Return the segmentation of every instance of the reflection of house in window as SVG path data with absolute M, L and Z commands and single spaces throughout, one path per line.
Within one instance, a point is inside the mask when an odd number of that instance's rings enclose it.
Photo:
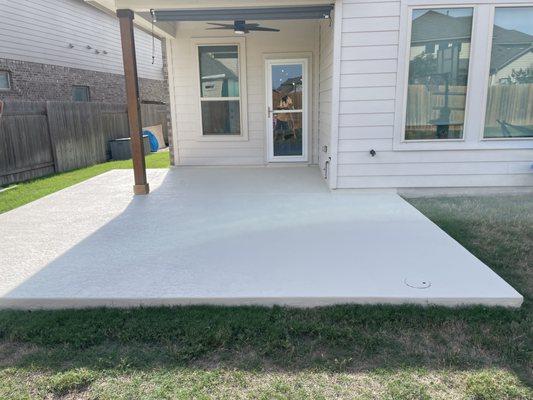
M 238 46 L 234 45 L 207 45 L 198 47 L 201 91 L 200 95 L 202 126 L 202 134 L 207 135 L 237 135 L 241 134 L 240 121 L 240 100 L 239 75 Z
M 484 138 L 498 138 L 533 137 L 533 74 L 533 27 L 531 23 L 533 19 L 533 7 L 521 7 L 507 8 L 496 8 L 493 29 L 493 37 L 491 53 L 489 85 L 487 97 L 484 134 Z
M 291 98 L 291 109 L 302 109 L 302 76 L 297 76 L 299 77 L 290 78 L 281 83 L 277 88 L 273 90 L 273 101 L 275 105 L 279 104 L 282 99 L 287 96 Z
M 529 79 L 528 83 L 533 83 L 533 36 L 516 30 L 510 30 L 494 25 L 493 42 L 490 69 L 490 84 L 509 84 L 516 83 L 522 79 L 526 80 Z
M 424 10 L 423 14 L 413 19 L 412 26 L 411 49 L 411 62 L 425 62 L 425 68 L 414 69 L 420 73 L 410 76 L 410 83 L 424 83 L 428 75 L 446 73 L 450 74 L 449 80 L 455 84 L 466 85 L 469 61 L 471 33 L 471 15 L 463 16 L 450 16 L 434 10 Z
M 413 10 L 411 34 L 406 127 L 406 139 L 449 139 L 463 137 L 464 113 L 466 102 L 472 23 L 472 8 L 455 9 L 427 9 Z
M 217 48 L 217 52 L 201 51 L 200 56 L 201 73 L 202 97 L 239 97 L 238 67 L 237 62 L 237 53 L 229 51 L 219 51 Z
M 276 90 L 282 95 L 286 95 L 293 92 L 301 92 L 302 90 L 302 78 L 303 77 L 299 76 L 298 77 L 292 78 L 287 79 L 287 80 L 280 84 Z

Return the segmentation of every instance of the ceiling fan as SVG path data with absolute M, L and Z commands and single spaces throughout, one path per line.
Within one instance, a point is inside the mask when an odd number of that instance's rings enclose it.
M 243 20 L 236 20 L 233 24 L 211 23 L 207 23 L 217 27 L 207 28 L 209 30 L 234 30 L 234 33 L 239 34 L 245 34 L 251 31 L 279 32 L 280 30 L 275 28 L 263 27 L 256 23 L 247 23 Z

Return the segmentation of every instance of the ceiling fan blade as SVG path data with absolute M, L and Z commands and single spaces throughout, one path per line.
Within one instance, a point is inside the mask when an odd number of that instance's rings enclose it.
M 206 28 L 206 30 L 234 30 L 233 26 L 229 27 L 218 27 Z
M 234 25 L 232 24 L 216 23 L 207 23 L 207 25 L 218 26 L 218 27 L 231 28 L 233 29 Z M 209 29 L 213 29 L 215 28 L 211 28 Z
M 256 27 L 247 27 L 248 30 L 253 31 L 257 31 L 274 32 L 278 32 L 281 30 L 274 28 L 262 27 L 258 26 Z

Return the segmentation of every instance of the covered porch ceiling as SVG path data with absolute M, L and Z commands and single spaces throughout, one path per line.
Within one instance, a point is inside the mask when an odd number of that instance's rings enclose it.
M 272 7 L 302 6 L 323 5 L 331 5 L 335 0 L 292 0 L 288 1 L 278 0 L 256 0 L 252 1 L 248 0 L 157 0 L 115 0 L 115 9 L 129 9 L 136 12 L 146 12 L 152 9 L 157 10 L 174 10 L 220 8 L 249 8 Z M 104 2 L 111 0 L 97 0 Z
M 335 0 L 293 0 L 287 1 L 271 0 L 135 0 L 83 0 L 86 2 L 106 12 L 114 14 L 121 9 L 133 11 L 139 18 L 135 18 L 135 25 L 148 32 L 152 32 L 161 38 L 173 38 L 177 35 L 175 22 L 196 21 L 274 20 L 311 19 L 317 19 L 328 18 L 333 7 Z M 155 11 L 156 23 L 152 23 L 151 11 Z
M 168 38 L 176 38 L 176 22 L 193 21 L 234 21 L 235 33 L 247 33 L 245 20 L 268 20 L 325 19 L 330 18 L 330 14 L 333 8 L 332 0 L 293 0 L 289 1 L 271 0 L 221 0 L 217 1 L 209 0 L 84 0 L 105 11 L 116 13 L 120 23 L 120 33 L 122 46 L 124 73 L 126 84 L 127 103 L 132 153 L 134 177 L 134 193 L 140 195 L 148 194 L 150 190 L 146 175 L 146 170 L 141 132 L 141 126 L 139 96 L 139 87 L 136 60 L 134 25 L 150 28 L 154 34 L 161 33 L 161 37 Z M 173 31 L 170 35 L 167 29 L 157 24 L 170 24 Z M 267 30 L 258 28 L 249 30 Z M 141 17 L 136 20 L 135 16 Z
M 181 22 L 190 21 L 211 21 L 258 20 L 282 20 L 305 19 L 319 19 L 330 18 L 330 14 L 333 7 L 330 5 L 318 5 L 304 6 L 301 5 L 297 6 L 288 6 L 241 8 L 215 8 L 193 9 L 177 9 L 171 10 L 153 9 L 154 21 L 177 21 Z

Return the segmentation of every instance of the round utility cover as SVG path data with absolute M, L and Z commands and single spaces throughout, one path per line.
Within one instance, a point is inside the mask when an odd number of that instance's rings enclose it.
M 432 282 L 428 281 L 430 280 L 405 278 L 404 283 L 408 286 L 412 288 L 419 289 L 426 289 L 430 287 Z

